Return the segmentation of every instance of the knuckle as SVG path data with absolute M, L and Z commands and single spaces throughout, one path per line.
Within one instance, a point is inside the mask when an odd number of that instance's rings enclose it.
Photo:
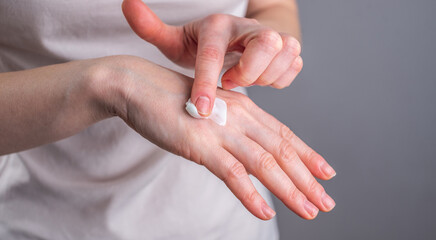
M 198 54 L 197 56 L 200 60 L 207 61 L 217 62 L 222 60 L 224 56 L 224 54 L 220 51 L 218 47 L 214 46 L 205 46 Z
M 226 180 L 231 179 L 238 179 L 243 177 L 247 175 L 247 173 L 245 167 L 239 162 L 235 162 L 233 165 L 228 168 L 227 173 L 225 178 Z
M 240 101 L 233 99 L 229 99 L 231 100 L 226 101 L 227 105 L 227 108 L 234 113 L 240 113 L 244 111 L 245 111 L 245 107 L 240 103 Z
M 325 190 L 323 188 L 315 179 L 311 179 L 308 185 L 309 187 L 308 189 L 309 193 L 313 194 L 317 192 L 321 192 Z
M 256 25 L 260 25 L 259 21 L 257 19 L 253 18 L 246 18 L 246 21 L 251 24 Z
M 209 27 L 214 26 L 220 26 L 228 19 L 228 15 L 224 14 L 212 14 L 205 18 L 204 21 Z
M 301 53 L 301 46 L 298 40 L 295 38 L 291 36 L 285 36 L 284 35 L 283 40 L 284 49 L 289 52 L 292 56 L 299 56 Z
M 308 148 L 308 149 L 303 152 L 305 153 L 303 153 L 307 161 L 307 165 L 317 164 L 317 162 L 320 166 L 323 162 L 323 160 L 321 156 L 313 150 L 310 148 Z
M 271 30 L 273 29 L 268 29 L 260 32 L 257 39 L 260 44 L 265 47 L 273 50 L 274 51 L 279 51 L 282 47 L 283 43 L 280 34 L 275 31 Z
M 238 97 L 238 99 L 243 106 L 248 109 L 250 108 L 250 107 L 253 103 L 253 101 L 247 96 L 243 94 L 240 94 Z
M 260 171 L 269 170 L 273 169 L 277 164 L 275 160 L 271 154 L 267 152 L 262 152 L 260 156 L 258 161 L 259 163 L 259 169 Z
M 280 149 L 279 156 L 281 160 L 285 163 L 289 163 L 299 158 L 297 153 L 293 148 L 286 140 L 282 140 L 282 142 L 280 145 Z
M 283 138 L 288 139 L 286 140 L 290 141 L 294 140 L 295 136 L 295 135 L 287 126 L 283 125 L 281 125 L 280 130 L 280 136 Z
M 301 194 L 297 188 L 295 187 L 290 187 L 287 192 L 286 196 L 288 200 L 290 200 L 292 202 L 297 202 L 299 199 Z
M 242 202 L 255 202 L 258 197 L 258 193 L 256 191 L 252 191 L 250 192 L 245 194 L 242 198 Z
M 313 150 L 309 148 L 310 149 L 305 150 L 304 153 L 305 157 L 308 159 L 313 160 L 316 156 L 315 157 L 316 153 L 314 150 Z
M 231 108 L 236 108 L 236 110 L 241 110 L 246 109 L 244 110 L 250 109 L 253 104 L 254 104 L 252 100 L 247 96 L 243 94 L 235 92 L 231 98 L 230 101 L 227 102 L 228 107 Z
M 198 155 L 195 155 L 195 151 L 191 151 L 191 148 L 187 145 L 184 144 L 179 146 L 175 149 L 179 149 L 178 150 L 176 153 L 184 157 L 185 158 L 190 160 L 200 165 L 203 165 L 202 161 L 201 163 L 201 158 L 198 157 Z

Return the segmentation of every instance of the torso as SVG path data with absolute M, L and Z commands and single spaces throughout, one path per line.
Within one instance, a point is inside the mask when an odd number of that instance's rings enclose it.
M 264 222 L 253 217 L 231 193 L 222 182 L 204 168 L 160 149 L 140 136 L 116 117 L 97 123 L 76 135 L 60 141 L 25 151 L 0 157 L 0 239 L 171 239 L 274 239 L 278 237 L 275 221 Z M 32 1 L 12 1 L 0 0 L 0 72 L 15 71 L 74 60 L 121 54 L 136 55 L 191 76 L 191 71 L 179 67 L 170 62 L 154 47 L 146 43 L 134 34 L 123 17 L 121 10 L 121 1 L 110 0 L 86 1 L 52 1 L 48 0 Z M 196 0 L 188 1 L 162 1 L 154 0 L 146 2 L 164 22 L 171 24 L 182 24 L 215 13 L 225 13 L 244 16 L 247 2 L 227 0 L 219 1 Z M 270 201 L 265 188 L 253 179 L 257 188 L 266 199 Z

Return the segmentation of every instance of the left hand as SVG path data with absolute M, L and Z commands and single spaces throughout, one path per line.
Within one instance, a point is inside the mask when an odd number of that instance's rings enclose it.
M 289 208 L 304 219 L 314 219 L 320 210 L 327 212 L 334 208 L 335 203 L 315 177 L 325 180 L 331 179 L 335 174 L 334 169 L 317 153 L 299 138 L 287 127 L 275 118 L 262 110 L 246 96 L 237 92 L 217 89 L 217 96 L 227 102 L 227 124 L 221 126 L 210 120 L 193 119 L 185 110 L 183 106 L 189 96 L 193 82 L 190 78 L 137 57 L 127 56 L 113 56 L 88 61 L 87 75 L 90 80 L 84 81 L 91 90 L 92 95 L 97 101 L 94 105 L 108 117 L 115 115 L 121 118 L 138 133 L 161 148 L 204 166 L 223 181 L 233 193 L 252 214 L 263 220 L 271 219 L 275 213 L 256 190 L 249 177 L 248 172 L 254 176 Z
M 183 26 L 172 26 L 164 24 L 141 0 L 124 0 L 122 8 L 127 21 L 138 36 L 154 45 L 173 62 L 185 67 L 195 67 L 195 78 L 191 94 L 191 99 L 195 104 L 200 114 L 206 117 L 210 114 L 216 94 L 217 83 L 223 66 L 226 54 L 230 52 L 243 53 L 238 62 L 228 69 L 222 77 L 222 85 L 224 89 L 230 89 L 240 86 L 248 86 L 252 85 L 271 86 L 275 88 L 283 88 L 289 86 L 302 68 L 303 64 L 300 54 L 301 49 L 300 42 L 286 33 L 279 33 L 268 27 L 263 26 L 253 19 L 243 18 L 221 14 L 211 15 L 203 19 L 189 23 Z

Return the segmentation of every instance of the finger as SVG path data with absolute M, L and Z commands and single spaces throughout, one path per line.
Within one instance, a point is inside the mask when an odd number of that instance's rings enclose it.
M 288 71 L 287 71 L 279 78 L 274 82 L 270 85 L 275 88 L 282 89 L 289 86 L 301 71 L 303 67 L 303 61 L 300 55 L 295 60 L 290 67 Z
M 156 46 L 166 55 L 171 58 L 171 53 L 177 53 L 176 49 L 181 49 L 181 45 L 183 44 L 182 37 L 182 31 L 177 27 L 167 25 L 160 20 L 142 0 L 124 0 L 122 4 L 122 10 L 125 17 L 130 26 L 138 36 Z
M 238 85 L 229 80 L 222 80 L 221 83 L 222 84 L 222 88 L 226 90 L 230 90 L 234 88 L 238 87 Z
M 267 113 L 257 106 L 253 104 L 251 111 L 254 115 L 258 121 L 268 123 L 268 127 L 270 128 L 280 136 L 283 138 L 287 139 L 292 146 L 296 151 L 303 162 L 314 176 L 320 179 L 326 180 L 330 179 L 336 175 L 335 171 L 327 162 L 321 155 L 316 152 L 305 143 L 297 136 L 286 126 L 279 121 L 274 117 Z
M 283 47 L 279 53 L 275 57 L 267 68 L 255 82 L 256 85 L 264 86 L 269 85 L 281 77 L 290 67 L 296 59 L 301 53 L 301 47 L 297 39 L 293 38 L 288 35 L 282 35 Z
M 205 116 L 210 115 L 216 95 L 217 84 L 223 65 L 224 59 L 230 36 L 230 32 L 227 28 L 226 20 L 219 16 L 212 17 L 209 17 L 207 22 L 198 30 L 198 44 L 195 67 L 195 76 L 191 94 L 191 101 L 195 104 L 200 115 Z
M 238 161 L 228 152 L 224 148 L 220 148 L 213 151 L 209 158 L 205 159 L 203 163 L 207 168 L 219 178 L 224 181 L 227 186 L 232 192 L 251 213 L 260 219 L 267 220 L 275 216 L 275 212 L 267 204 L 260 194 L 258 193 L 250 179 L 244 166 Z
M 253 121 L 245 125 L 247 136 L 262 146 L 267 151 L 271 153 L 277 161 L 279 165 L 303 194 L 321 210 L 326 212 L 331 210 L 334 208 L 335 204 L 334 200 L 326 193 L 324 189 L 316 180 L 298 156 L 298 154 L 289 142 L 259 122 Z
M 281 37 L 277 32 L 270 30 L 261 30 L 246 37 L 243 44 L 245 48 L 238 64 L 229 69 L 223 76 L 222 79 L 226 81 L 230 81 L 241 86 L 247 86 L 255 82 L 265 70 L 282 47 L 282 41 Z
M 240 161 L 245 166 L 247 170 L 255 176 L 276 196 L 290 209 L 303 218 L 308 219 L 313 219 L 318 214 L 318 209 L 310 202 L 306 198 L 298 189 L 285 173 L 281 169 L 271 154 L 267 152 L 260 146 L 250 139 L 244 136 L 236 138 L 232 137 L 228 137 L 223 146 Z

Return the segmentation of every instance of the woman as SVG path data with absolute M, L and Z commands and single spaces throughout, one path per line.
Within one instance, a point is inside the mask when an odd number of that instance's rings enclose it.
M 319 210 L 330 211 L 335 204 L 314 177 L 326 180 L 334 176 L 335 172 L 320 155 L 314 152 L 285 126 L 259 108 L 245 96 L 228 89 L 255 84 L 282 88 L 289 85 L 301 69 L 302 61 L 299 54 L 297 9 L 295 2 L 282 0 L 270 1 L 154 1 L 124 0 L 121 11 L 119 1 L 0 1 L 0 12 L 0 130 L 0 239 L 278 239 L 275 221 L 269 221 L 275 214 L 264 185 L 295 213 L 306 219 L 314 219 Z M 183 110 L 184 104 L 190 97 L 201 115 L 209 116 L 216 96 L 228 104 L 228 117 L 226 126 L 220 126 L 209 120 L 194 119 Z M 222 89 L 216 87 L 223 65 L 226 70 L 222 77 Z M 192 76 L 195 67 L 194 80 L 177 72 Z M 135 36 L 127 22 L 136 33 L 147 42 Z

